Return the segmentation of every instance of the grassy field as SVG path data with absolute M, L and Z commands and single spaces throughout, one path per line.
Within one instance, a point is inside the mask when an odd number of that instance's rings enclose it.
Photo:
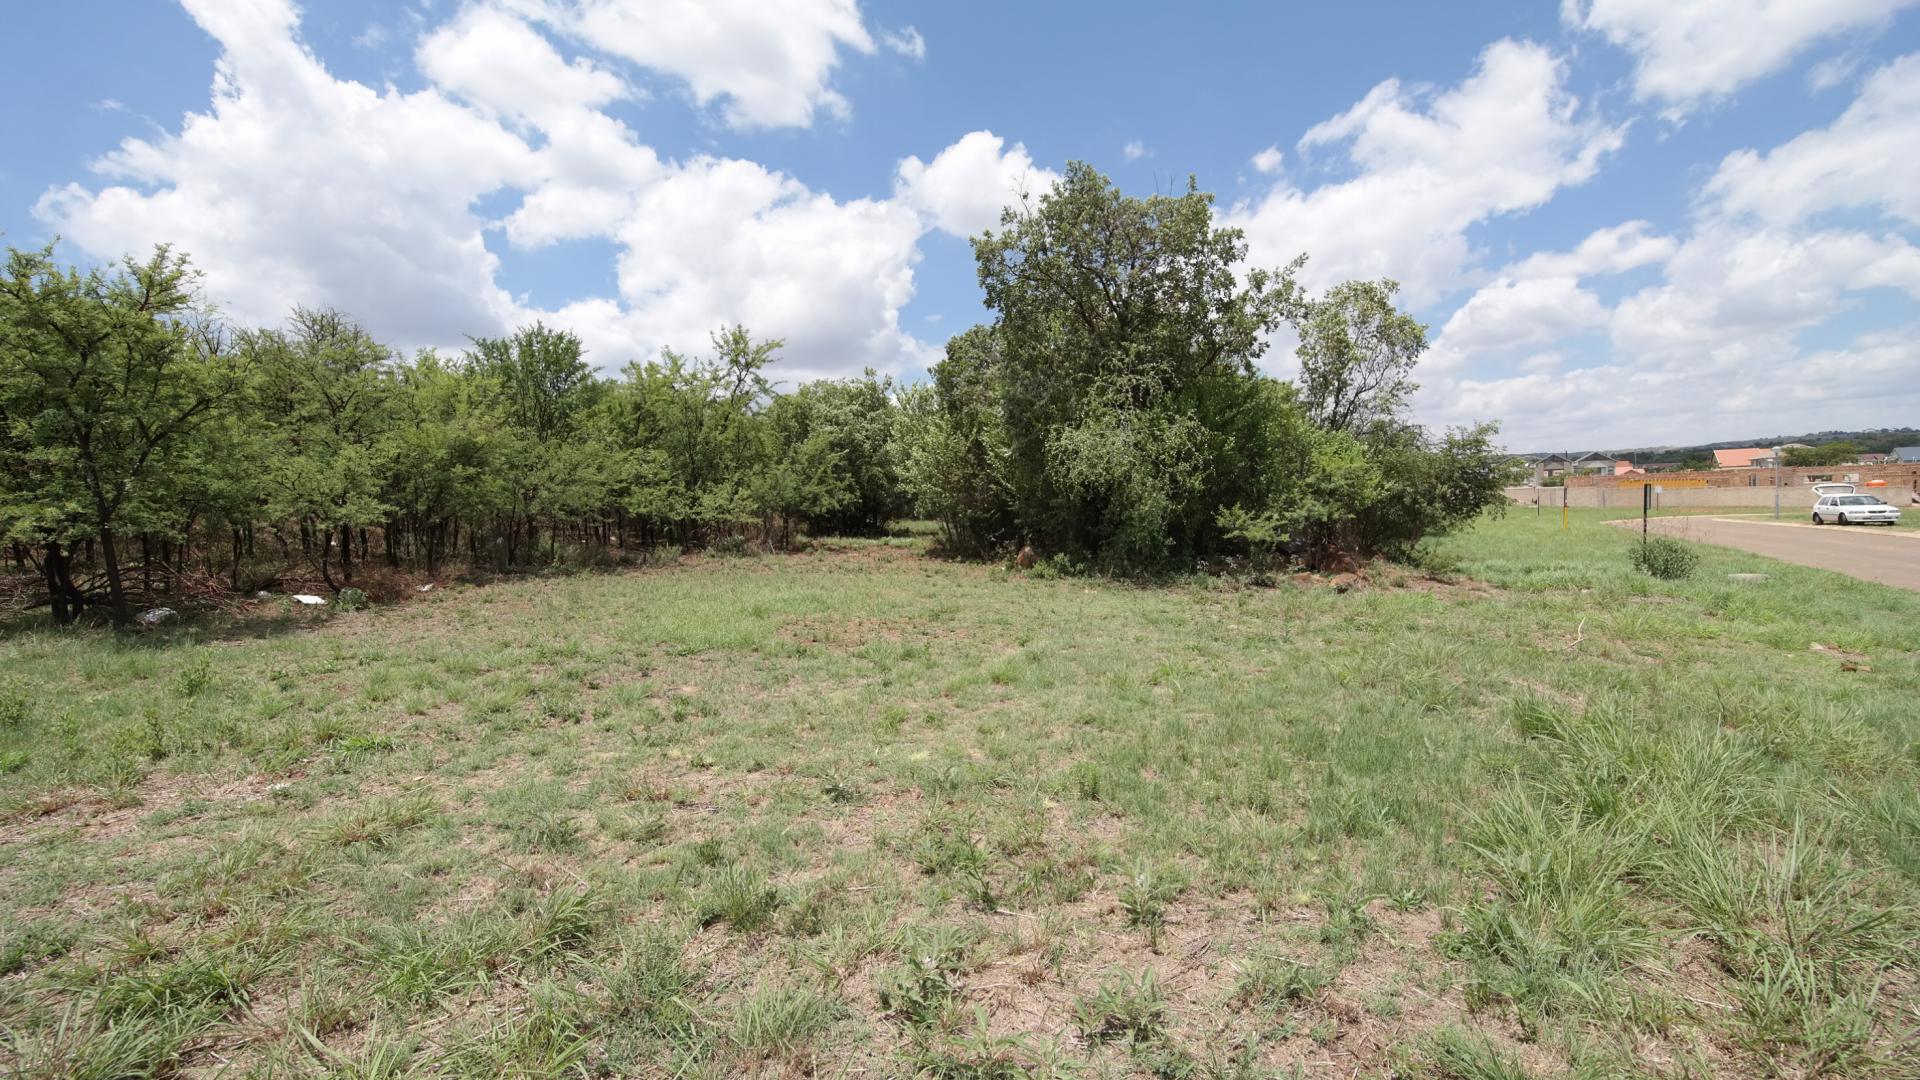
M 123 636 L 19 624 L 0 633 L 0 1072 L 23 1077 L 820 1075 L 1512 1078 L 1532 1076 L 1912 1076 L 1919 1074 L 1920 596 L 1715 548 L 1690 582 L 1659 583 L 1627 569 L 1625 533 L 1586 510 L 1564 534 L 1556 517 L 1516 513 L 1441 544 L 1426 572 L 1381 569 L 1358 583 L 1307 578 L 1258 589 L 1205 579 L 1148 588 L 931 560 L 914 540 L 823 542 L 806 555 L 705 558 L 620 574 L 447 586 L 399 607 L 319 616 L 267 606 L 258 620 Z

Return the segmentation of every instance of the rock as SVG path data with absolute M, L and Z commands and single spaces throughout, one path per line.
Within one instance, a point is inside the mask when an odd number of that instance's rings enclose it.
M 1038 562 L 1038 557 L 1031 545 L 1023 547 L 1016 556 L 1015 561 L 1016 566 L 1023 570 L 1032 568 Z
M 138 617 L 139 622 L 147 626 L 156 626 L 177 616 L 177 612 L 173 609 L 166 607 L 158 607 L 141 613 Z
M 328 602 L 323 598 L 315 595 L 307 594 L 294 594 L 291 598 L 295 601 L 303 605 L 314 606 L 323 606 Z
M 273 595 L 271 592 L 264 590 L 256 591 L 255 599 L 262 600 L 267 600 L 272 599 Z
M 1814 642 L 1810 644 L 1810 651 L 1833 655 L 1839 658 L 1844 662 L 1858 662 L 1866 659 L 1866 654 L 1847 650 L 1837 645 Z

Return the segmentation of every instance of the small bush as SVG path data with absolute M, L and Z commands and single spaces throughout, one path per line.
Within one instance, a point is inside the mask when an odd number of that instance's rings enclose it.
M 12 730 L 24 727 L 32 714 L 31 701 L 24 681 L 16 678 L 0 679 L 0 730 Z
M 171 681 L 171 689 L 177 695 L 184 698 L 195 698 L 213 686 L 215 681 L 210 658 L 204 655 L 195 659 L 177 672 Z
M 1120 973 L 1102 984 L 1094 991 L 1075 1004 L 1075 1022 L 1088 1042 L 1120 1040 L 1139 1043 L 1155 1041 L 1163 1034 L 1167 1013 L 1165 997 L 1153 969 L 1143 969 L 1136 977 Z
M 798 1057 L 814 1037 L 831 1025 L 840 1015 L 840 1006 L 835 1000 L 803 987 L 765 986 L 740 1003 L 735 1015 L 733 1041 L 753 1057 L 790 1059 Z
M 900 966 L 880 973 L 875 982 L 878 999 L 883 1011 L 913 1027 L 923 1027 L 933 1024 L 961 993 L 956 958 L 914 953 Z
M 782 900 L 780 893 L 760 874 L 738 866 L 727 866 L 713 876 L 695 902 L 695 911 L 703 927 L 725 922 L 737 933 L 750 933 L 766 924 Z
M 1142 867 L 1136 872 L 1131 881 L 1121 888 L 1118 899 L 1129 926 L 1143 928 L 1147 933 L 1149 944 L 1157 946 L 1159 931 L 1164 927 L 1167 907 L 1180 896 L 1186 883 L 1180 876 Z
M 1633 565 L 1637 570 L 1663 580 L 1681 580 L 1691 576 L 1699 563 L 1699 553 L 1693 544 L 1667 537 L 1651 537 L 1631 549 L 1630 556 Z
M 367 593 L 357 588 L 347 588 L 340 591 L 334 601 L 339 610 L 351 612 L 362 609 L 368 606 L 369 600 Z

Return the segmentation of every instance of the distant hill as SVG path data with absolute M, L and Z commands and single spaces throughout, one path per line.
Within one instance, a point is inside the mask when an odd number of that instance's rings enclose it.
M 1863 452 L 1889 452 L 1893 447 L 1920 445 L 1920 428 L 1882 429 L 1860 430 L 1828 430 L 1809 433 L 1765 436 L 1700 444 L 1656 446 L 1601 450 L 1608 456 L 1631 459 L 1637 462 L 1648 460 L 1679 460 L 1691 455 L 1708 453 L 1713 450 L 1755 446 L 1768 447 L 1794 442 L 1815 445 L 1838 441 L 1849 441 L 1858 445 Z

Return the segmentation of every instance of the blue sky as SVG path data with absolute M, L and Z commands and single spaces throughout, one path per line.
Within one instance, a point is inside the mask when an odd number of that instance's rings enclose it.
M 339 306 L 398 348 L 445 347 L 537 318 L 576 329 L 603 368 L 704 345 L 707 330 L 735 320 L 789 342 L 778 373 L 789 381 L 874 368 L 917 379 L 949 335 L 983 318 L 966 239 L 1020 192 L 1037 196 L 1069 159 L 1088 160 L 1132 193 L 1177 189 L 1194 173 L 1261 264 L 1309 253 L 1308 284 L 1388 275 L 1432 333 L 1417 413 L 1432 424 L 1500 419 L 1514 448 L 1672 443 L 1823 428 L 1920 423 L 1920 184 L 1920 13 L 1915 0 L 1575 0 L 1563 5 L 939 4 L 726 0 L 315 0 L 97 0 L 10 10 L 10 64 L 0 68 L 0 229 L 15 246 L 61 240 L 70 261 L 104 260 L 172 241 L 204 268 L 208 295 L 238 322 L 273 323 L 295 304 Z M 1290 342 L 1277 338 L 1267 361 L 1276 374 L 1290 371 Z

